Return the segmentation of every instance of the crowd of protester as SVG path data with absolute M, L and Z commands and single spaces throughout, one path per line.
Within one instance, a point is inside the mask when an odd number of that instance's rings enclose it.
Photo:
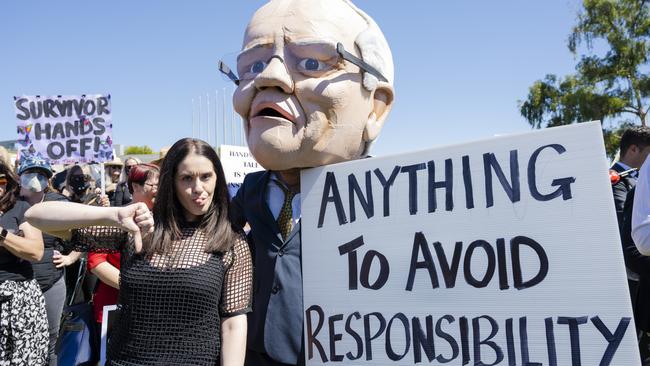
M 99 359 L 102 323 L 108 321 L 103 314 L 104 306 L 118 304 L 119 314 L 107 347 L 107 355 L 112 365 L 178 364 L 215 365 L 221 361 L 230 364 L 243 364 L 245 355 L 246 315 L 252 305 L 252 262 L 244 233 L 234 229 L 229 220 L 229 195 L 222 167 L 216 152 L 205 141 L 184 138 L 171 147 L 166 158 L 151 164 L 130 157 L 123 163 L 118 159 L 105 163 L 105 170 L 97 169 L 98 164 L 79 164 L 54 168 L 39 156 L 22 156 L 15 166 L 0 154 L 0 335 L 0 366 L 57 365 L 66 345 L 57 337 L 64 337 L 67 310 L 79 305 L 92 306 L 91 355 L 83 364 L 94 365 Z M 176 345 L 177 339 L 192 340 Z
M 96 323 L 95 331 L 100 332 L 103 306 L 116 304 L 119 285 L 120 253 L 83 253 L 69 250 L 80 244 L 66 243 L 61 239 L 38 230 L 27 223 L 24 214 L 29 207 L 39 203 L 52 201 L 73 202 L 96 206 L 123 206 L 135 202 L 142 202 L 152 209 L 158 186 L 159 166 L 151 164 L 142 164 L 135 158 L 128 158 L 123 165 L 118 158 L 107 163 L 104 176 L 106 180 L 105 195 L 101 193 L 101 178 L 97 164 L 78 164 L 53 168 L 47 161 L 37 156 L 23 156 L 13 165 L 6 150 L 0 150 L 0 235 L 4 241 L 0 248 L 0 303 L 7 303 L 0 311 L 0 365 L 57 365 L 57 339 L 59 335 L 64 306 L 92 301 Z M 83 280 L 82 291 L 74 292 L 77 282 Z M 98 333 L 93 339 L 96 343 L 100 338 Z

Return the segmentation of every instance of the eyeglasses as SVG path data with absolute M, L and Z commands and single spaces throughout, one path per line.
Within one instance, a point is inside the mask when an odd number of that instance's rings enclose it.
M 153 189 L 157 190 L 158 188 L 158 183 L 154 184 L 145 182 L 143 185 L 148 187 L 153 190 Z
M 219 60 L 218 67 L 220 72 L 237 85 L 244 80 L 251 80 L 264 71 L 274 58 L 278 59 L 284 66 L 289 74 L 299 73 L 305 76 L 314 78 L 323 76 L 328 72 L 335 69 L 345 60 L 359 67 L 362 71 L 367 72 L 384 82 L 388 82 L 387 78 L 375 68 L 347 51 L 339 41 L 334 48 L 325 43 L 309 44 L 290 44 L 286 46 L 285 58 L 275 55 L 269 55 L 270 47 L 258 46 L 245 51 L 237 57 L 237 74 L 235 74 L 223 60 Z

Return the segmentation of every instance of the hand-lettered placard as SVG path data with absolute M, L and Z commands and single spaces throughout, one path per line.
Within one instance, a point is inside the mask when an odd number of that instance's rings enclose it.
M 253 157 L 248 147 L 243 146 L 221 145 L 219 149 L 219 153 L 226 181 L 227 181 L 229 192 L 232 198 L 236 193 L 243 182 L 246 174 L 257 171 L 262 170 L 262 168 Z
M 372 158 L 312 169 L 301 173 L 302 237 L 306 361 L 310 365 L 329 363 L 390 365 L 424 364 L 441 365 L 640 365 L 635 333 L 600 123 L 593 122 L 382 158 Z
M 60 164 L 80 162 L 105 162 L 113 159 L 112 132 L 112 112 L 110 95 L 82 95 L 80 96 L 22 96 L 14 97 L 14 102 L 17 121 L 17 138 L 16 149 L 20 151 L 27 150 L 29 154 L 38 153 L 53 164 Z

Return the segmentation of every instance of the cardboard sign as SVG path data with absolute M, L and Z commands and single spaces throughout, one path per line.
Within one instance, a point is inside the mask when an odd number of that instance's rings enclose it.
M 241 146 L 221 145 L 219 152 L 220 158 L 231 197 L 235 195 L 244 180 L 245 175 L 252 172 L 263 170 L 263 169 L 256 161 L 247 147 Z
M 14 97 L 14 102 L 17 121 L 18 140 L 16 146 L 17 151 L 28 150 L 28 154 L 38 153 L 52 164 L 57 164 L 95 162 L 105 162 L 113 159 L 112 135 L 112 111 L 110 101 L 110 95 L 83 95 L 79 96 L 26 96 Z
M 100 357 L 100 361 L 99 365 L 105 365 L 106 361 L 106 356 L 108 341 L 111 335 L 112 330 L 119 315 L 119 310 L 116 305 L 105 305 L 102 310 L 103 314 L 102 317 L 103 321 L 101 324 L 101 338 Z
M 311 365 L 330 363 L 350 364 L 517 365 L 640 365 L 635 330 L 600 124 L 593 122 L 383 158 L 371 158 L 308 170 L 302 174 L 302 240 L 306 361 Z

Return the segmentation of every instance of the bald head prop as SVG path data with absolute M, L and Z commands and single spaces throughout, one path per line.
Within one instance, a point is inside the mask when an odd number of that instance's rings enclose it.
M 347 0 L 272 0 L 257 11 L 246 28 L 242 50 L 237 61 L 238 86 L 233 97 L 234 108 L 243 119 L 249 148 L 258 162 L 266 169 L 278 171 L 319 166 L 355 159 L 364 156 L 372 142 L 377 138 L 390 111 L 394 99 L 392 55 L 382 32 L 371 18 Z

